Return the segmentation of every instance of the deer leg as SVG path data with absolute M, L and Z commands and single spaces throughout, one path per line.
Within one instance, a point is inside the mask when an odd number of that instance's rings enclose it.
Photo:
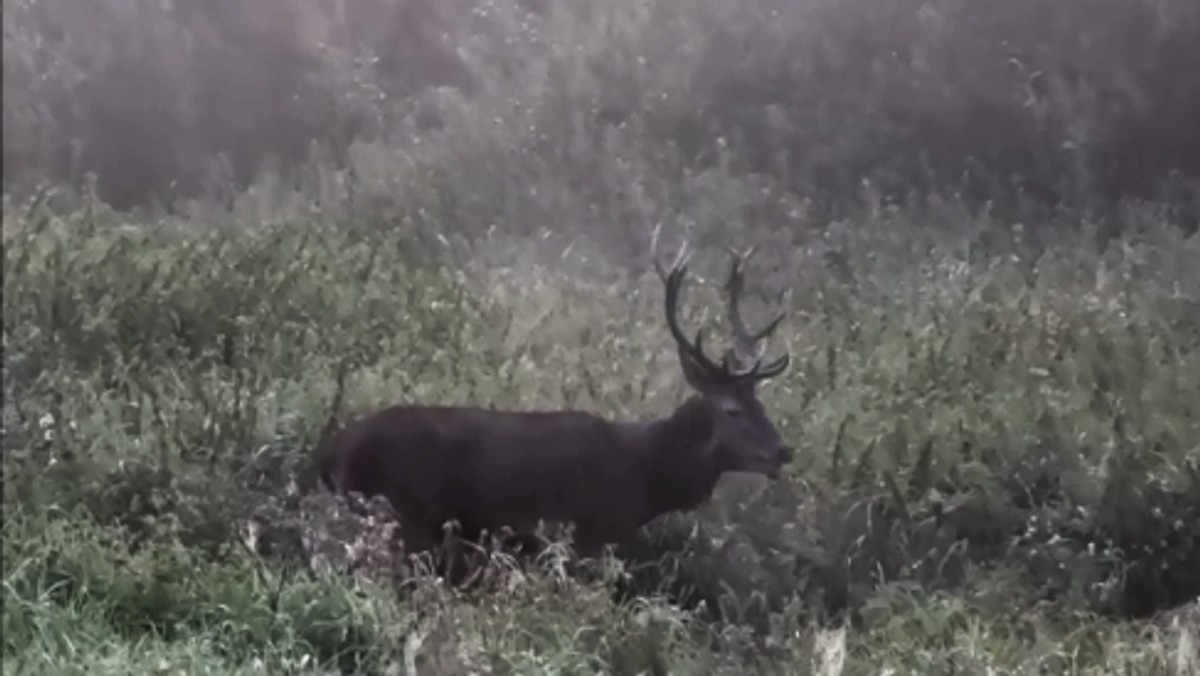
M 614 527 L 589 524 L 577 524 L 574 536 L 576 553 L 581 558 L 598 558 L 603 552 L 604 547 L 608 544 L 621 542 L 625 533 L 622 529 Z
M 536 556 L 545 549 L 543 540 L 533 533 L 521 532 L 517 532 L 507 537 L 503 543 L 506 549 L 518 554 L 523 555 Z
M 428 549 L 434 556 L 435 572 L 444 577 L 449 584 L 457 586 L 470 580 L 472 571 L 480 563 L 478 554 L 487 554 L 487 543 L 483 541 L 484 529 L 472 524 L 463 524 L 451 518 L 438 528 L 422 529 L 429 534 L 429 544 Z
M 470 581 L 479 567 L 486 564 L 490 554 L 489 534 L 484 528 L 468 522 L 460 524 L 456 532 L 450 534 L 448 545 L 450 551 L 447 555 L 447 579 L 456 586 Z
M 417 519 L 401 519 L 401 538 L 403 545 L 403 555 L 410 558 L 415 557 L 421 560 L 423 565 L 431 572 L 436 572 L 442 538 L 441 529 Z

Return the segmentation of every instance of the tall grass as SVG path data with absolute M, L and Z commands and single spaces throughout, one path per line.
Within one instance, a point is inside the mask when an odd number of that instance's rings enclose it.
M 602 6 L 536 2 L 214 3 L 4 1 L 4 672 L 423 673 L 1186 673 L 1200 636 L 1194 602 L 1200 589 L 1200 243 L 1194 227 L 1196 80 L 1187 69 L 1199 13 L 1186 1 L 1111 3 L 1019 1 L 1000 9 L 935 2 L 614 2 Z M 568 575 L 559 547 L 534 562 L 495 557 L 476 586 L 454 589 L 397 556 L 389 519 L 352 513 L 311 481 L 311 450 L 325 420 L 400 401 L 519 408 L 582 408 L 618 418 L 664 414 L 685 395 L 646 251 L 650 228 L 661 220 L 676 237 L 687 229 L 699 250 L 686 321 L 713 325 L 726 245 L 757 244 L 750 313 L 779 302 L 790 315 L 775 346 L 793 352 L 793 367 L 761 395 L 798 458 L 779 482 L 732 477 L 702 510 L 663 518 L 588 575 Z M 338 374 L 346 374 L 345 402 L 334 408 Z
M 588 273 L 573 249 L 556 257 L 517 244 L 485 243 L 489 267 L 452 264 L 463 251 L 438 253 L 401 233 L 316 219 L 182 227 L 132 222 L 91 199 L 61 212 L 50 202 L 5 211 L 5 344 L 6 663 L 68 669 L 96 658 L 131 665 L 142 644 L 171 664 L 339 664 L 351 670 L 444 651 L 503 671 L 560 668 L 629 672 L 657 663 L 675 669 L 782 669 L 810 659 L 813 620 L 844 617 L 861 652 L 851 663 L 902 665 L 921 674 L 955 662 L 949 646 L 965 640 L 979 665 L 1053 664 L 1084 672 L 1103 664 L 1166 665 L 1177 633 L 1143 645 L 1127 633 L 1144 630 L 1098 618 L 1140 615 L 1180 603 L 1200 591 L 1198 425 L 1200 346 L 1196 239 L 1151 219 L 1126 225 L 1129 236 L 1102 248 L 1086 234 L 1058 235 L 1031 253 L 1018 233 L 997 240 L 995 223 L 946 229 L 895 210 L 823 233 L 788 254 L 794 265 L 760 272 L 764 287 L 792 289 L 787 343 L 796 366 L 763 396 L 800 458 L 786 480 L 768 485 L 733 481 L 700 514 L 673 516 L 653 526 L 627 562 L 630 581 L 569 582 L 541 564 L 486 591 L 451 591 L 414 577 L 423 596 L 388 594 L 390 563 L 361 579 L 315 565 L 314 539 L 343 541 L 320 521 L 340 508 L 294 493 L 331 403 L 336 372 L 349 368 L 347 410 L 362 410 L 399 400 L 524 408 L 577 406 L 620 417 L 665 412 L 681 393 L 651 274 Z M 1118 632 L 1107 653 L 1070 648 L 1082 620 L 1088 637 Z M 420 648 L 400 648 L 400 636 L 415 642 L 413 613 L 442 628 Z M 692 295 L 690 321 L 709 322 L 712 287 Z M 374 526 L 349 524 L 350 534 L 378 550 L 387 539 Z M 1008 623 L 1041 606 L 1036 642 Z M 716 273 L 721 259 L 712 250 L 698 262 L 700 274 Z

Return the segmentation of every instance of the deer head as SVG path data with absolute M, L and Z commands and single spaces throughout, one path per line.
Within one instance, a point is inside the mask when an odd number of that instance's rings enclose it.
M 744 267 L 753 253 L 753 248 L 741 254 L 731 250 L 731 271 L 726 285 L 728 308 L 728 318 L 732 333 L 731 345 L 718 364 L 704 352 L 702 330 L 697 331 L 694 340 L 689 340 L 679 325 L 678 306 L 690 256 L 688 245 L 685 241 L 669 267 L 663 267 L 659 252 L 660 224 L 654 231 L 651 245 L 655 268 L 665 287 L 665 312 L 667 325 L 675 342 L 685 379 L 698 395 L 700 415 L 722 470 L 762 473 L 775 478 L 783 464 L 790 460 L 793 452 L 784 443 L 756 394 L 756 384 L 781 374 L 787 367 L 791 357 L 787 353 L 765 364 L 762 360 L 763 343 L 778 327 L 784 316 L 781 312 L 757 332 L 749 329 L 741 314 L 740 298 L 744 287 Z

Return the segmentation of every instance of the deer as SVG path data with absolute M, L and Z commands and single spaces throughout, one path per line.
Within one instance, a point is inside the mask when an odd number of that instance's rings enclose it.
M 775 480 L 793 456 L 756 394 L 757 385 L 786 371 L 790 353 L 763 364 L 763 345 L 784 319 L 782 311 L 758 331 L 749 329 L 740 312 L 745 268 L 755 248 L 740 253 L 730 248 L 732 263 L 725 288 L 732 341 L 719 362 L 705 353 L 702 328 L 691 341 L 680 326 L 679 303 L 692 253 L 686 237 L 669 266 L 664 267 L 659 248 L 660 225 L 654 229 L 651 244 L 654 268 L 663 285 L 665 321 L 692 396 L 666 415 L 644 419 L 613 420 L 582 410 L 498 410 L 445 405 L 396 404 L 370 414 L 331 434 L 318 450 L 318 474 L 328 490 L 367 497 L 384 496 L 399 520 L 401 539 L 406 555 L 435 551 L 444 541 L 446 523 L 457 523 L 461 539 L 476 540 L 484 533 L 529 533 L 542 522 L 573 525 L 575 552 L 581 557 L 595 557 L 604 546 L 626 544 L 642 526 L 669 512 L 693 510 L 711 498 L 721 476 L 733 472 L 759 474 Z

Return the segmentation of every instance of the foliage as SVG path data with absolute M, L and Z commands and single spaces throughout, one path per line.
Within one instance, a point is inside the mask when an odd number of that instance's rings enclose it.
M 139 223 L 86 198 L 63 211 L 52 198 L 5 211 L 5 651 L 13 670 L 74 669 L 87 654 L 122 665 L 145 644 L 169 664 L 312 666 L 374 670 L 418 654 L 451 670 L 782 670 L 814 658 L 814 621 L 847 618 L 860 655 L 847 665 L 884 663 L 922 673 L 948 667 L 962 649 L 979 665 L 1051 664 L 1079 672 L 1145 657 L 1134 626 L 1097 618 L 1148 614 L 1196 596 L 1200 563 L 1197 389 L 1200 385 L 1197 240 L 1147 218 L 1114 244 L 1099 246 L 1086 234 L 1048 238 L 1035 246 L 989 222 L 970 228 L 919 224 L 911 211 L 889 211 L 812 239 L 765 283 L 793 288 L 788 346 L 796 365 L 763 395 L 801 457 L 788 479 L 768 486 L 734 481 L 700 513 L 664 519 L 600 579 L 563 577 L 555 561 L 502 563 L 484 587 L 455 591 L 391 566 L 347 579 L 348 562 L 316 565 L 314 540 L 388 542 L 371 525 L 313 526 L 338 509 L 295 493 L 324 420 L 398 400 L 526 407 L 576 406 L 623 417 L 666 411 L 681 392 L 652 274 L 585 275 L 576 250 L 552 258 L 521 244 L 492 241 L 463 269 L 403 234 L 316 219 L 258 223 Z M 1057 643 L 1084 617 L 1089 637 L 1118 633 L 1110 652 L 1080 653 L 1068 641 L 1045 653 L 1010 623 L 1047 600 L 1055 606 L 1033 635 Z M 691 294 L 689 321 L 708 323 L 712 288 Z M 330 410 L 338 370 L 348 372 L 346 410 Z M 1165 665 L 1175 639 L 1164 633 L 1147 663 Z M 911 637 L 911 654 L 880 638 L 882 626 Z

